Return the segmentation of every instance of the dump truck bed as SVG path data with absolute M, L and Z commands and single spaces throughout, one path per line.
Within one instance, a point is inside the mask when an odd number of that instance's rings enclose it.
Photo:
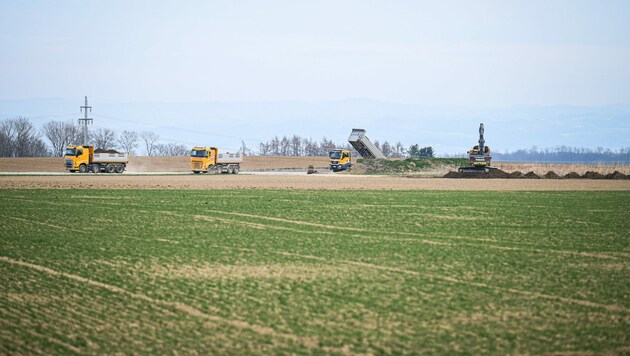
M 240 153 L 229 153 L 225 152 L 227 153 L 219 153 L 217 157 L 217 163 L 220 164 L 233 164 L 242 163 L 243 161 L 243 155 Z
M 96 163 L 126 163 L 129 161 L 128 156 L 126 153 L 94 153 L 93 156 L 93 162 Z
M 368 158 L 385 159 L 385 155 L 370 141 L 365 134 L 365 129 L 353 129 L 348 139 L 349 142 L 360 155 L 364 158 Z

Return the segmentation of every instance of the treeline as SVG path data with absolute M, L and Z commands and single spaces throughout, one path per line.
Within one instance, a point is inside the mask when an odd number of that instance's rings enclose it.
M 601 147 L 595 149 L 578 147 L 560 146 L 552 148 L 546 148 L 540 149 L 535 146 L 529 149 L 521 149 L 511 152 L 506 152 L 502 153 L 496 152 L 493 153 L 493 159 L 501 161 L 524 162 L 559 163 L 630 163 L 630 147 L 613 150 Z
M 260 143 L 258 149 L 258 154 L 262 156 L 327 156 L 330 151 L 336 149 L 349 149 L 354 157 L 358 157 L 358 153 L 354 149 L 349 143 L 339 144 L 325 137 L 318 141 L 311 138 L 304 138 L 297 135 L 280 137 L 276 136 L 270 140 Z M 419 145 L 411 145 L 408 150 L 399 142 L 391 144 L 385 140 L 382 144 L 378 141 L 374 141 L 374 145 L 381 150 L 386 157 L 403 157 L 407 156 L 411 153 L 417 157 L 421 154 L 429 154 L 433 157 L 433 150 L 429 147 L 420 148 Z
M 58 157 L 62 156 L 67 145 L 85 145 L 82 128 L 78 123 L 71 121 L 50 121 L 44 124 L 41 130 L 37 130 L 27 118 L 20 117 L 0 121 L 0 157 L 38 157 L 53 156 Z M 139 148 L 143 149 L 145 154 L 149 156 L 187 156 L 190 151 L 188 147 L 182 144 L 170 143 L 159 143 L 159 136 L 152 132 L 143 132 L 139 133 L 127 130 L 120 132 L 105 128 L 88 131 L 87 145 L 92 145 L 97 149 L 109 150 L 114 149 L 133 155 L 137 154 Z

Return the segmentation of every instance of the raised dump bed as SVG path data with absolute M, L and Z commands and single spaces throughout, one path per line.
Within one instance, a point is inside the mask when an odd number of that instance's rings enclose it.
M 385 155 L 369 140 L 365 134 L 366 131 L 363 129 L 353 129 L 348 139 L 349 142 L 353 147 L 363 158 L 382 159 L 386 159 Z

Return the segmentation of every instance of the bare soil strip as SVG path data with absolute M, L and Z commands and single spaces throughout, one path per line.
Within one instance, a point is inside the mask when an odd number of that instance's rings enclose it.
M 495 190 L 504 191 L 604 190 L 630 190 L 630 180 L 599 180 L 581 179 L 577 180 L 527 179 L 496 179 L 480 181 L 465 179 L 413 178 L 386 176 L 337 175 L 333 174 L 321 175 L 314 174 L 301 176 L 229 175 L 199 176 L 191 175 L 169 176 L 133 176 L 83 175 L 61 176 L 0 176 L 0 189 L 169 189 L 178 190 L 182 189 L 201 190 L 236 189 L 274 189 L 327 190 L 456 190 L 479 191 Z
M 294 341 L 310 348 L 317 349 L 321 348 L 317 339 L 309 337 L 304 337 L 291 334 L 279 333 L 271 328 L 259 325 L 251 324 L 241 320 L 227 319 L 214 315 L 208 314 L 187 304 L 155 299 L 140 293 L 135 293 L 119 287 L 89 279 L 81 276 L 57 271 L 46 267 L 26 262 L 17 260 L 4 256 L 0 256 L 0 261 L 32 269 L 53 276 L 67 278 L 81 283 L 108 290 L 109 292 L 121 294 L 158 306 L 173 308 L 194 317 L 206 319 L 215 322 L 223 323 L 241 329 L 247 329 L 262 335 L 274 337 L 278 337 Z M 343 352 L 343 349 L 325 348 L 330 351 Z

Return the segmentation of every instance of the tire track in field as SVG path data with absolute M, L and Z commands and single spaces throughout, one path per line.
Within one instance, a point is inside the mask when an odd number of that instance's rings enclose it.
M 609 259 L 618 260 L 620 257 L 603 253 L 532 248 L 531 249 L 515 247 L 494 245 L 480 245 L 464 242 L 456 244 L 431 240 L 405 239 L 388 238 L 389 240 L 402 241 L 413 241 L 436 245 L 456 246 L 461 245 L 475 247 L 481 247 L 498 250 L 531 252 L 540 253 L 555 253 L 565 255 L 604 259 Z M 266 220 L 318 227 L 335 230 L 342 230 L 355 231 L 380 234 L 392 234 L 423 237 L 430 237 L 431 235 L 408 232 L 398 232 L 371 230 L 367 229 L 334 226 L 316 223 L 259 215 L 242 213 L 211 210 L 206 209 L 208 212 L 239 216 L 256 218 Z M 230 222 L 260 229 L 267 228 L 304 233 L 332 234 L 333 233 L 322 231 L 307 231 L 285 227 L 227 219 L 221 220 L 221 218 L 196 215 L 205 219 L 216 219 L 216 221 Z M 484 242 L 499 243 L 503 243 L 495 239 L 465 237 L 461 236 L 441 235 L 433 235 L 441 238 L 454 239 L 459 241 L 466 240 L 472 240 Z M 29 200 L 20 196 L 20 200 L 13 197 L 7 197 L 16 200 L 37 203 L 45 203 L 55 205 L 76 206 L 76 204 Z M 534 243 L 515 241 L 509 241 L 504 243 L 537 246 Z M 100 206 L 107 209 L 114 210 L 113 208 L 105 207 L 102 205 L 120 205 L 114 203 L 102 202 Z M 158 211 L 162 213 L 188 217 L 189 215 L 178 214 L 168 211 Z M 622 252 L 615 252 L 622 257 L 630 257 L 630 254 Z M 371 238 L 365 236 L 353 234 L 351 236 L 359 238 Z M 128 236 L 120 235 L 121 236 L 143 241 L 149 241 Z M 136 211 L 150 214 L 155 212 L 143 210 Z M 168 242 L 164 240 L 158 240 L 161 242 Z M 177 242 L 171 241 L 170 243 L 176 244 Z M 383 238 L 373 238 L 378 240 Z
M 554 253 L 604 259 L 611 259 L 618 260 L 617 256 L 600 253 L 573 251 L 550 249 L 524 248 L 485 244 L 487 245 L 481 245 L 464 242 L 455 244 L 451 243 L 422 239 L 405 239 L 387 238 L 391 240 L 410 241 L 415 241 L 429 244 L 455 246 L 469 246 L 478 248 L 483 247 L 491 249 L 511 251 L 518 251 L 542 253 Z M 379 234 L 404 235 L 423 237 L 427 237 L 430 235 L 407 232 L 382 231 L 359 228 L 341 227 L 303 221 L 243 213 L 218 211 L 214 210 L 205 210 L 209 212 L 245 217 L 248 217 L 277 222 L 282 222 L 315 227 L 319 227 L 334 230 L 354 231 Z M 500 240 L 490 239 L 474 238 L 444 235 L 437 235 L 438 237 L 459 240 L 472 240 L 486 242 L 502 243 Z M 309 231 L 297 230 L 301 233 L 316 232 L 314 231 Z M 349 235 L 351 236 L 365 238 L 365 236 L 357 235 Z M 627 257 L 625 253 L 620 253 L 622 256 Z M 519 243 L 521 244 L 534 245 L 529 243 Z
M 497 250 L 531 252 L 538 253 L 553 253 L 571 256 L 577 256 L 593 258 L 618 260 L 619 257 L 603 253 L 549 249 L 527 248 L 493 245 L 490 244 L 480 245 L 464 242 L 456 244 L 431 240 L 421 239 L 407 239 L 380 237 L 374 238 L 362 235 L 350 234 L 349 236 L 366 239 L 367 238 L 378 240 L 382 240 L 385 238 L 392 241 L 400 241 L 417 242 L 435 245 L 454 246 L 463 245 L 478 248 L 480 247 Z M 396 232 L 332 226 L 321 224 L 259 215 L 211 210 L 205 210 L 211 212 L 246 217 L 250 217 L 267 220 L 319 227 L 336 230 L 347 230 L 381 234 L 395 234 L 422 237 L 426 237 L 430 235 L 407 232 Z M 212 220 L 238 224 L 259 229 L 269 228 L 270 229 L 283 230 L 301 233 L 326 234 L 330 235 L 334 233 L 323 231 L 307 231 L 274 225 L 270 225 L 216 217 L 212 217 L 200 215 L 194 215 L 198 219 L 212 221 Z M 501 243 L 501 241 L 493 239 L 470 238 L 466 237 L 443 235 L 438 235 L 438 237 L 460 240 L 473 240 L 487 242 Z M 74 206 L 76 204 L 66 203 L 59 203 L 44 201 L 37 201 L 25 199 L 13 199 L 15 200 L 56 205 Z M 148 240 L 122 235 L 119 236 L 140 241 L 157 241 L 167 243 L 176 244 L 179 242 L 164 239 Z M 157 211 L 161 213 L 183 217 L 189 217 L 189 215 L 179 214 L 168 211 Z M 506 243 L 514 244 L 535 245 L 531 243 L 510 241 Z M 621 257 L 630 257 L 630 254 L 622 252 L 616 252 Z M 139 212 L 150 214 L 155 212 L 143 210 L 136 210 Z M 113 208 L 103 207 L 107 209 L 114 210 Z M 81 232 L 90 232 L 88 231 L 78 231 Z M 109 205 L 112 203 L 104 203 Z
M 86 233 L 86 231 L 84 230 L 77 229 L 66 227 L 56 225 L 33 220 L 30 220 L 18 217 L 12 216 L 0 215 L 0 217 L 11 219 L 24 222 L 29 224 L 33 224 L 40 225 L 57 229 L 65 231 L 72 231 L 82 233 Z
M 298 254 L 280 251 L 275 251 L 275 253 L 282 255 L 334 263 L 343 263 L 361 267 L 387 271 L 391 272 L 435 279 L 452 283 L 507 292 L 515 294 L 519 294 L 542 299 L 556 300 L 586 307 L 605 309 L 611 311 L 630 313 L 630 309 L 620 305 L 603 304 L 590 301 L 571 298 L 554 295 L 528 291 L 512 288 L 493 286 L 485 283 L 475 282 L 458 279 L 453 277 L 436 274 L 422 273 L 415 271 L 398 268 L 372 264 L 358 261 L 329 259 L 316 256 Z
M 58 271 L 39 265 L 14 259 L 4 256 L 0 256 L 0 261 L 11 264 L 28 268 L 53 276 L 66 278 L 95 287 L 101 288 L 113 293 L 125 295 L 148 303 L 152 305 L 172 308 L 189 315 L 195 317 L 226 324 L 239 329 L 249 330 L 261 335 L 291 340 L 309 348 L 323 350 L 331 352 L 348 353 L 349 350 L 345 348 L 322 347 L 316 338 L 277 332 L 272 328 L 260 325 L 252 324 L 245 321 L 224 318 L 216 315 L 209 314 L 184 303 L 155 299 L 146 295 L 129 291 L 120 287 L 97 281 L 77 275 Z
M 532 292 L 513 288 L 500 287 L 494 286 L 484 283 L 467 281 L 448 276 L 436 274 L 425 273 L 393 267 L 378 265 L 357 261 L 337 259 L 333 259 L 315 256 L 272 250 L 271 252 L 280 255 L 320 261 L 333 264 L 340 263 L 366 268 L 421 277 L 426 277 L 451 283 L 507 292 L 514 294 L 519 294 L 542 299 L 556 300 L 586 307 L 605 309 L 611 311 L 630 313 L 630 309 L 623 306 L 598 303 L 589 301 L 536 292 Z M 240 250 L 244 252 L 259 253 L 256 249 L 240 247 L 233 247 L 221 245 L 209 245 L 216 248 Z
M 8 326 L 14 330 L 21 330 L 33 337 L 43 339 L 51 343 L 61 347 L 76 354 L 80 354 L 82 350 L 81 349 L 67 343 L 56 338 L 39 333 L 31 329 L 25 329 L 21 328 L 16 324 L 9 321 L 5 319 L 0 321 L 0 323 L 3 323 Z
M 77 232 L 83 234 L 92 234 L 96 231 L 88 229 L 81 229 L 66 227 L 44 222 L 32 220 L 27 219 L 14 216 L 0 215 L 0 217 L 11 219 L 23 222 L 28 224 L 32 223 L 49 227 L 57 229 L 64 231 L 70 231 Z M 153 240 L 149 239 L 149 240 L 122 234 L 118 234 L 117 236 L 128 239 L 144 242 L 150 242 L 157 241 L 172 244 L 178 244 L 180 242 L 166 239 L 157 238 Z

